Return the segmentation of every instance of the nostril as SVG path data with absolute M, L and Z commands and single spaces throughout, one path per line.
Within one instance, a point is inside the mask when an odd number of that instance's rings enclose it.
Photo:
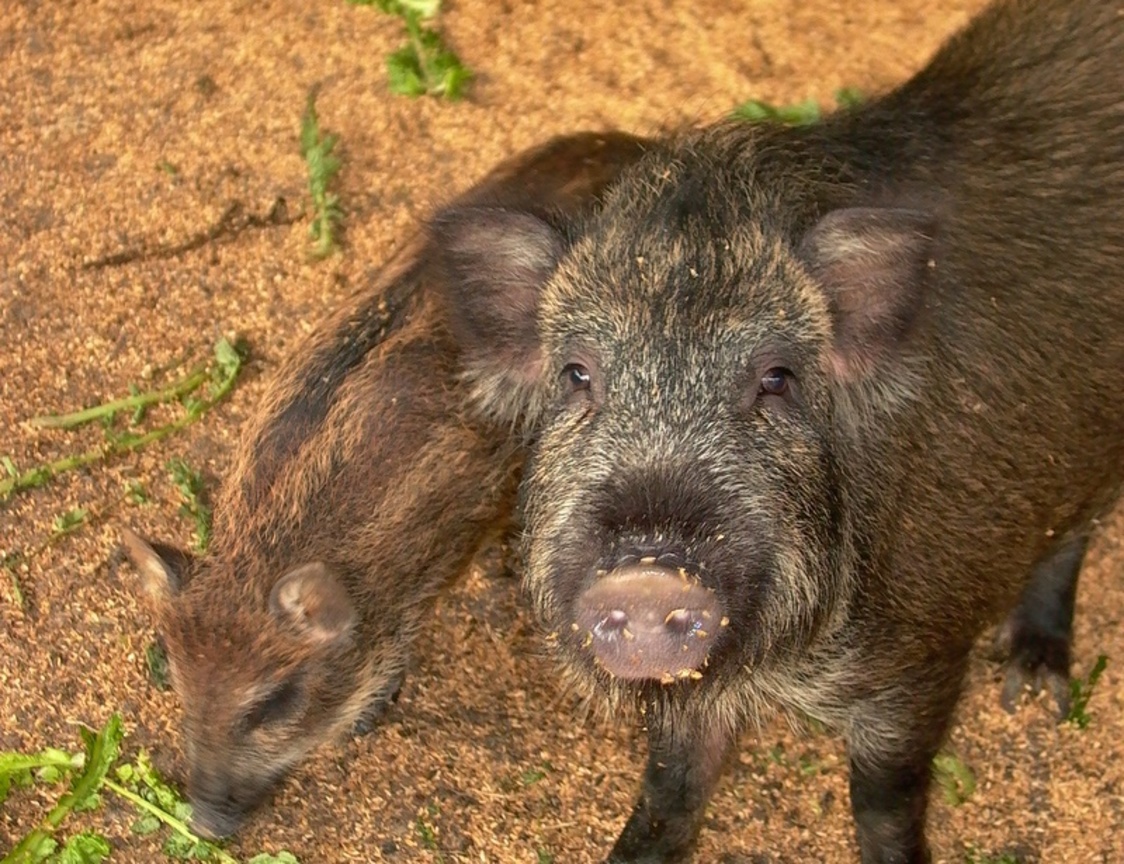
M 687 609 L 676 609 L 669 613 L 665 619 L 664 623 L 666 628 L 673 633 L 680 634 L 685 634 L 691 630 L 695 625 L 695 619 Z
M 629 616 L 624 610 L 618 609 L 614 609 L 607 614 L 595 627 L 596 634 L 601 638 L 606 638 L 615 635 L 624 633 L 629 623 Z

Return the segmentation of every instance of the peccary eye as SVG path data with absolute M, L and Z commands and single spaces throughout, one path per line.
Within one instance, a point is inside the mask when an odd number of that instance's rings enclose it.
M 791 374 L 787 369 L 780 367 L 770 368 L 762 377 L 760 385 L 760 393 L 765 395 L 782 396 L 786 394 L 789 388 L 789 382 Z
M 280 685 L 256 704 L 246 716 L 244 722 L 248 732 L 267 724 L 280 722 L 292 714 L 297 707 L 301 693 L 299 685 L 294 680 L 289 680 Z
M 566 364 L 561 373 L 561 379 L 571 393 L 589 390 L 591 385 L 591 377 L 588 369 L 583 365 L 576 363 Z

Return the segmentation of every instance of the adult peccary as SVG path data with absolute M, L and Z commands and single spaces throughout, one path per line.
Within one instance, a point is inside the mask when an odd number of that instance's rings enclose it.
M 928 862 L 924 828 L 931 761 L 947 731 L 973 643 L 985 626 L 1007 614 L 1012 673 L 1005 697 L 1040 676 L 1064 694 L 1077 575 L 1092 525 L 1117 498 L 1124 469 L 1124 22 L 1118 4 L 1077 0 L 1016 0 L 992 7 L 946 45 L 923 71 L 887 96 L 804 129 L 727 124 L 671 137 L 622 176 L 597 214 L 570 224 L 511 209 L 453 208 L 434 221 L 448 276 L 450 315 L 483 409 L 510 421 L 520 415 L 538 437 L 523 481 L 525 581 L 573 679 L 642 706 L 650 750 L 640 798 L 609 858 L 615 862 L 673 862 L 690 858 L 706 802 L 738 735 L 773 706 L 843 731 L 849 745 L 852 804 L 863 862 Z
M 510 429 L 498 429 L 466 412 L 466 388 L 458 382 L 455 349 L 433 304 L 437 278 L 434 244 L 420 236 L 397 255 L 367 289 L 350 299 L 300 345 L 278 371 L 241 444 L 217 504 L 214 537 L 209 553 L 199 560 L 124 532 L 127 551 L 139 570 L 169 656 L 174 686 L 182 702 L 195 828 L 208 836 L 229 835 L 281 776 L 318 745 L 370 724 L 400 688 L 412 642 L 437 593 L 464 570 L 483 539 L 509 516 L 522 454 Z M 586 133 L 556 138 L 503 164 L 463 196 L 465 202 L 536 206 L 573 217 L 592 206 L 623 165 L 639 157 L 644 141 L 620 133 Z

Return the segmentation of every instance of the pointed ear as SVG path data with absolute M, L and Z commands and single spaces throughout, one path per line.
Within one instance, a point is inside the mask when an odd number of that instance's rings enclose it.
M 829 212 L 806 234 L 799 251 L 810 273 L 826 291 L 835 323 L 835 337 L 831 352 L 832 372 L 843 382 L 855 381 L 867 375 L 893 350 L 912 323 L 934 269 L 935 218 L 927 213 L 905 209 L 849 208 Z
M 355 608 L 343 585 L 332 571 L 322 563 L 316 562 L 297 567 L 282 576 L 273 587 L 270 598 L 270 609 L 274 615 L 292 624 L 307 638 L 313 642 L 325 644 L 341 640 L 348 636 L 357 624 L 358 616 Z
M 475 381 L 477 396 L 488 410 L 514 422 L 526 409 L 542 370 L 542 353 L 537 326 L 537 311 L 540 294 L 566 250 L 564 232 L 529 212 L 495 207 L 457 207 L 443 212 L 431 223 L 431 230 L 444 278 L 441 286 L 452 332 L 462 351 L 464 366 Z
M 128 556 L 140 574 L 140 585 L 145 594 L 156 603 L 165 603 L 178 594 L 183 588 L 185 572 L 192 557 L 187 553 L 161 544 L 151 544 L 127 527 L 121 531 L 122 542 Z

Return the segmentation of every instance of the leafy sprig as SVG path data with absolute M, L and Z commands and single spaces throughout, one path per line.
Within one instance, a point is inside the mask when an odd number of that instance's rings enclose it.
M 320 259 L 327 257 L 337 248 L 336 232 L 342 223 L 343 215 L 338 196 L 329 189 L 341 167 L 340 159 L 333 152 L 338 140 L 338 135 L 321 133 L 315 105 L 316 93 L 315 87 L 309 94 L 304 112 L 301 119 L 300 142 L 300 153 L 307 164 L 309 191 L 314 215 L 308 231 L 313 243 L 311 256 Z
M 167 463 L 174 484 L 184 500 L 179 509 L 180 515 L 191 519 L 195 525 L 195 550 L 201 552 L 205 551 L 209 544 L 211 533 L 212 510 L 203 499 L 203 481 L 199 472 L 195 470 L 182 458 L 174 458 Z
M 104 836 L 88 830 L 72 834 L 61 847 L 57 838 L 69 814 L 98 809 L 103 789 L 133 804 L 139 817 L 132 827 L 136 834 L 149 834 L 164 828 L 170 829 L 163 848 L 168 857 L 231 864 L 240 862 L 216 844 L 195 834 L 190 828 L 191 806 L 157 773 L 145 751 L 141 750 L 133 761 L 117 765 L 124 736 L 121 716 L 115 713 L 100 731 L 81 730 L 85 752 L 71 753 L 51 747 L 32 755 L 10 752 L 0 753 L 0 805 L 13 788 L 25 788 L 35 783 L 53 784 L 69 777 L 69 786 L 39 825 L 21 839 L 0 864 L 98 864 L 112 852 Z M 247 864 L 300 864 L 293 854 L 283 851 L 275 854 L 263 853 L 252 857 Z
M 1081 729 L 1086 729 L 1091 722 L 1091 718 L 1086 709 L 1091 698 L 1095 687 L 1107 666 L 1107 656 L 1102 654 L 1096 660 L 1088 675 L 1084 678 L 1073 678 L 1070 682 L 1070 708 L 1065 720 Z
M 473 76 L 471 72 L 445 43 L 439 32 L 425 23 L 435 18 L 440 10 L 440 0 L 348 0 L 354 5 L 375 6 L 385 13 L 397 16 L 404 22 L 408 43 L 387 57 L 387 69 L 390 88 L 396 94 L 414 97 L 428 95 L 454 101 L 463 97 L 465 88 Z
M 106 423 L 104 443 L 99 446 L 22 470 L 7 456 L 0 457 L 0 462 L 8 476 L 0 481 L 0 500 L 21 491 L 42 486 L 58 475 L 137 450 L 171 435 L 198 421 L 202 416 L 227 396 L 234 386 L 243 362 L 242 352 L 224 337 L 215 344 L 211 361 L 170 388 L 137 394 L 67 415 L 32 418 L 28 423 L 35 428 L 71 429 L 95 421 Z M 138 406 L 179 400 L 185 409 L 182 416 L 168 423 L 145 432 L 124 431 L 118 433 L 110 426 L 119 412 L 129 412 L 131 417 Z
M 816 100 L 810 99 L 786 105 L 777 105 L 759 100 L 751 99 L 736 107 L 732 113 L 734 118 L 751 122 L 772 122 L 788 125 L 807 125 L 819 121 L 823 115 L 822 108 Z M 862 93 L 855 88 L 846 87 L 836 91 L 835 98 L 837 108 L 843 110 L 851 109 L 861 104 L 864 100 Z

